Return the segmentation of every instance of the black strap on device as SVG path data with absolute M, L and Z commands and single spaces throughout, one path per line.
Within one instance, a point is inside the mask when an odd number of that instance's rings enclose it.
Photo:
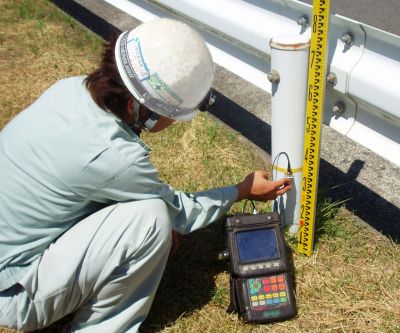
M 288 250 L 281 227 L 278 213 L 266 213 L 264 214 L 247 214 L 231 216 L 227 218 L 225 227 L 227 236 L 228 254 L 230 262 L 230 303 L 227 312 L 237 312 L 244 322 L 263 323 L 285 320 L 296 316 L 297 312 L 295 297 L 293 290 L 293 279 L 288 254 Z

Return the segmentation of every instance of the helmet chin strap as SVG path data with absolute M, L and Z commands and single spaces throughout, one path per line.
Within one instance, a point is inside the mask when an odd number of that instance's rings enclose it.
M 155 126 L 160 118 L 160 115 L 157 114 L 151 111 L 150 110 L 150 115 L 148 119 L 144 122 L 144 129 L 146 129 L 148 131 L 152 130 Z
M 133 113 L 133 125 L 132 123 L 131 128 L 135 133 L 139 133 L 143 130 L 149 131 L 154 128 L 154 127 L 157 123 L 160 117 L 159 115 L 149 110 L 150 116 L 145 120 L 142 119 L 140 113 L 140 108 L 141 104 L 134 98 L 133 99 L 132 105 Z

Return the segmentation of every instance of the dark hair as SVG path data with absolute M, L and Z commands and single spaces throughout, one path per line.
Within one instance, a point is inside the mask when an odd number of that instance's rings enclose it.
M 103 53 L 101 62 L 99 67 L 87 76 L 85 83 L 92 97 L 98 106 L 103 109 L 112 112 L 120 118 L 123 119 L 127 111 L 128 100 L 132 95 L 123 83 L 117 68 L 114 51 L 116 42 L 118 38 L 118 34 L 114 31 L 105 46 L 105 49 Z

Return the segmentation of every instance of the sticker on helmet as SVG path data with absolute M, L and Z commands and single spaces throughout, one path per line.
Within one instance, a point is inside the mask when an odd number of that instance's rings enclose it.
M 129 60 L 134 72 L 135 72 L 137 78 L 152 96 L 159 96 L 161 100 L 173 104 L 177 106 L 182 103 L 182 99 L 164 82 L 156 72 L 152 73 L 151 74 L 145 61 L 141 47 L 140 38 L 135 37 L 127 41 L 127 45 L 130 47 L 127 47 Z
M 129 59 L 135 73 L 140 81 L 146 80 L 150 77 L 150 73 L 145 62 L 141 49 L 140 42 L 139 38 L 136 38 L 136 37 L 126 42 L 129 44 L 127 45 L 132 44 L 132 46 L 127 47 Z
M 182 103 L 182 99 L 160 78 L 158 74 L 159 73 L 152 73 L 150 77 L 150 78 L 145 82 L 149 84 L 154 92 L 153 96 L 157 95 L 161 97 L 162 100 L 166 101 L 170 101 L 170 97 L 172 97 L 175 101 L 174 105 L 175 103 L 179 103 L 178 104 Z M 165 95 L 168 94 L 169 96 Z M 145 83 L 144 81 L 143 84 Z

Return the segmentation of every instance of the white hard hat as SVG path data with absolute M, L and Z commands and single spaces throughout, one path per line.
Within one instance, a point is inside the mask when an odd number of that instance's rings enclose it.
M 162 18 L 150 21 L 120 35 L 117 41 L 115 49 L 115 57 L 119 73 L 125 85 L 138 101 L 152 111 L 158 114 L 172 119 L 185 120 L 191 120 L 202 103 L 207 102 L 210 95 L 210 89 L 213 78 L 213 62 L 209 50 L 200 34 L 184 23 L 175 20 Z

